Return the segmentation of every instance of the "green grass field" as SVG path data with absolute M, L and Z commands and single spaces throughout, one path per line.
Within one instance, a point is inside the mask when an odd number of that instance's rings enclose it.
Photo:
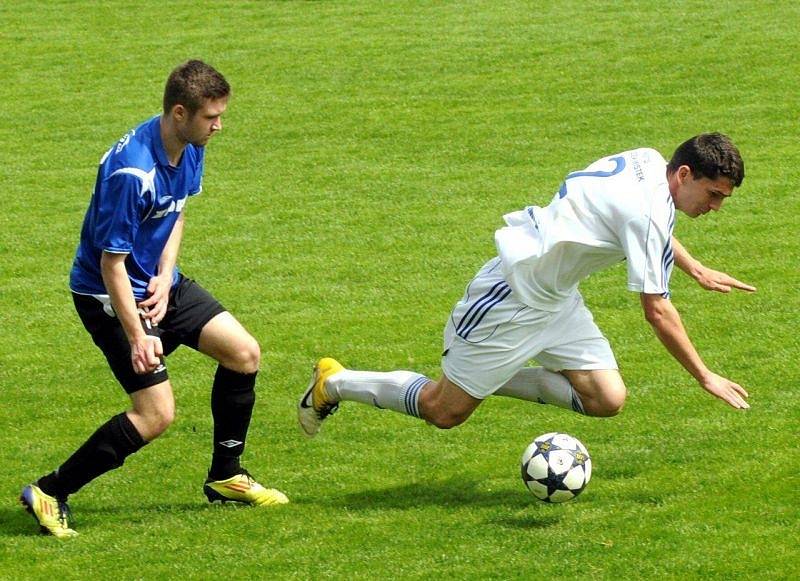
M 0 578 L 427 578 L 797 579 L 800 470 L 797 448 L 800 371 L 797 359 L 800 149 L 797 144 L 800 7 L 790 1 L 649 2 L 271 2 L 102 4 L 10 0 L 0 5 L 0 167 Z M 476 269 L 494 253 L 493 234 L 505 212 L 547 202 L 565 174 L 613 151 L 652 146 L 668 157 L 678 142 L 712 129 L 731 134 L 745 158 L 748 178 L 720 213 L 692 221 L 681 215 L 675 233 L 699 259 L 760 287 L 756 295 L 708 293 L 676 270 L 672 297 L 708 365 L 750 390 L 751 410 L 739 413 L 704 393 L 661 348 L 642 316 L 637 295 L 626 291 L 623 266 L 592 277 L 581 289 L 615 350 L 630 393 L 624 414 L 611 419 L 594 419 L 504 398 L 489 399 L 461 428 L 442 432 L 408 417 L 346 404 L 314 441 L 300 436 L 294 408 L 316 358 L 331 354 L 353 369 L 413 369 L 438 377 L 441 331 L 451 307 Z M 210 452 L 210 361 L 188 350 L 179 350 L 168 362 L 178 402 L 178 419 L 167 434 L 70 499 L 80 537 L 67 543 L 38 535 L 33 521 L 16 503 L 21 487 L 59 464 L 100 424 L 128 403 L 73 311 L 66 280 L 101 154 L 128 129 L 159 110 L 164 80 L 172 67 L 191 56 L 205 59 L 226 74 L 234 89 L 223 132 L 209 145 L 203 195 L 189 204 L 181 267 L 219 297 L 260 341 L 265 358 L 244 464 L 263 482 L 285 490 L 293 504 L 272 511 L 207 505 L 201 490 Z M 593 480 L 579 500 L 558 507 L 539 503 L 523 488 L 517 459 L 532 438 L 547 431 L 571 432 L 587 445 L 595 462 Z

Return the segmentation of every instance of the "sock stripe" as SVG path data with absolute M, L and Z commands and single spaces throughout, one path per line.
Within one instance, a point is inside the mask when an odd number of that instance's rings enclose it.
M 419 382 L 419 378 L 416 378 L 406 389 L 404 395 L 404 404 L 406 411 L 409 415 L 417 415 L 414 410 L 413 401 L 413 389 L 415 385 Z
M 582 402 L 573 388 L 571 396 L 571 403 L 573 411 L 577 412 L 581 414 L 585 415 L 585 411 Z
M 427 377 L 420 376 L 411 383 L 406 390 L 404 396 L 404 403 L 406 411 L 409 415 L 419 418 L 418 399 L 419 392 L 427 383 L 429 381 Z

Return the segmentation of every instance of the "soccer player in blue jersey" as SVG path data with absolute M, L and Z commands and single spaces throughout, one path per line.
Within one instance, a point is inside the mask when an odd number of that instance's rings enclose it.
M 94 192 L 86 214 L 70 278 L 75 307 L 87 331 L 106 358 L 115 377 L 129 395 L 132 407 L 103 424 L 57 469 L 22 489 L 21 503 L 35 516 L 43 532 L 63 538 L 78 534 L 69 527 L 67 497 L 103 473 L 121 466 L 126 458 L 163 433 L 174 419 L 175 402 L 164 358 L 182 343 L 218 361 L 210 399 L 215 430 L 212 459 L 204 491 L 209 501 L 231 501 L 260 506 L 284 504 L 289 501 L 281 492 L 261 486 L 240 466 L 239 459 L 243 451 L 255 398 L 255 384 L 260 362 L 260 345 L 208 291 L 178 271 L 177 260 L 184 226 L 186 201 L 202 191 L 205 145 L 220 130 L 230 94 L 229 84 L 217 70 L 199 60 L 191 60 L 174 69 L 166 82 L 162 112 L 129 132 L 105 153 L 100 162 Z
M 583 170 L 569 174 L 547 207 L 531 206 L 504 216 L 506 225 L 494 234 L 498 255 L 486 264 L 468 285 L 463 299 L 455 306 L 445 328 L 441 378 L 437 382 L 412 371 L 377 372 L 346 369 L 333 358 L 323 358 L 316 364 L 309 384 L 298 404 L 298 420 L 308 436 L 315 436 L 324 420 L 343 402 L 352 401 L 421 418 L 441 428 L 451 428 L 465 422 L 484 399 L 494 394 L 554 405 L 591 416 L 616 416 L 628 395 L 611 349 L 578 292 L 578 283 L 593 272 L 625 260 L 628 290 L 639 293 L 643 314 L 667 350 L 706 391 L 736 409 L 746 409 L 748 395 L 742 386 L 708 369 L 685 332 L 678 312 L 670 301 L 669 280 L 674 263 L 707 289 L 723 292 L 736 288 L 750 292 L 757 289 L 699 263 L 672 235 L 677 209 L 692 218 L 718 209 L 744 179 L 744 165 L 739 152 L 727 136 L 713 133 L 694 136 L 677 148 L 669 163 L 656 151 L 645 147 L 601 158 Z M 533 359 L 539 366 L 526 366 Z

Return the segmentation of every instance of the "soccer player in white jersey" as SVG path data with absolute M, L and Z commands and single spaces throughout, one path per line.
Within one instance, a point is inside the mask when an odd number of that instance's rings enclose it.
M 69 525 L 68 497 L 97 477 L 122 465 L 125 459 L 162 434 L 173 421 L 176 406 L 164 358 L 180 345 L 188 345 L 219 362 L 210 393 L 215 435 L 210 469 L 203 490 L 210 501 L 231 501 L 260 506 L 284 504 L 289 500 L 279 491 L 260 486 L 240 464 L 255 399 L 255 384 L 260 362 L 260 345 L 208 291 L 179 272 L 176 264 L 183 231 L 185 202 L 201 191 L 205 145 L 220 129 L 231 89 L 219 71 L 201 61 L 191 60 L 177 67 L 168 78 L 164 93 L 163 111 L 129 132 L 102 157 L 94 190 L 84 222 L 70 278 L 74 304 L 87 331 L 104 354 L 115 377 L 130 397 L 131 407 L 102 424 L 59 468 L 24 487 L 20 499 L 44 532 L 63 539 L 77 534 Z
M 437 382 L 412 371 L 377 372 L 348 370 L 331 357 L 317 362 L 309 385 L 298 404 L 298 418 L 304 432 L 314 437 L 321 424 L 342 401 L 353 401 L 414 416 L 445 429 L 462 424 L 489 395 L 502 395 L 535 402 L 551 404 L 592 416 L 613 416 L 622 409 L 627 392 L 608 341 L 598 329 L 577 288 L 581 280 L 592 273 L 625 259 L 628 290 L 639 293 L 644 315 L 667 350 L 707 391 L 738 410 L 748 408 L 747 393 L 740 385 L 711 371 L 704 363 L 684 330 L 679 314 L 670 301 L 669 282 L 673 262 L 707 289 L 726 293 L 735 288 L 750 292 L 757 289 L 701 264 L 672 236 L 676 209 L 693 218 L 719 208 L 744 179 L 744 165 L 736 147 L 726 135 L 713 133 L 695 136 L 678 147 L 669 163 L 654 149 L 637 149 L 602 158 L 581 171 L 569 174 L 550 204 L 545 207 L 532 206 L 505 216 L 506 226 L 496 231 L 497 256 L 484 265 L 468 285 L 463 299 L 455 305 L 444 331 L 443 375 Z M 540 366 L 525 366 L 532 359 Z

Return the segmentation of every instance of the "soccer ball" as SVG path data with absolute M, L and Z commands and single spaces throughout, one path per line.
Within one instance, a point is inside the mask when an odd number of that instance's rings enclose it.
M 570 500 L 582 492 L 591 478 L 592 464 L 588 451 L 580 441 L 568 434 L 553 432 L 538 436 L 526 449 L 521 458 L 521 473 L 523 481 L 532 494 L 544 502 L 558 503 Z

